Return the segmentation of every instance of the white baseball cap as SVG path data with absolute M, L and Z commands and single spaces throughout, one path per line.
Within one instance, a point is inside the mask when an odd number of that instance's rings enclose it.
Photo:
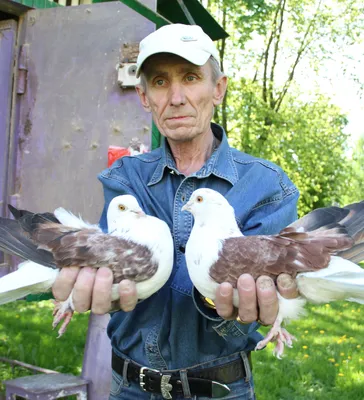
M 195 25 L 171 24 L 162 27 L 149 35 L 140 42 L 139 53 L 137 60 L 137 65 L 136 76 L 139 77 L 142 65 L 147 58 L 158 53 L 171 53 L 180 56 L 193 64 L 203 66 L 212 55 L 219 63 L 219 53 L 210 37 L 202 30 L 200 26 Z

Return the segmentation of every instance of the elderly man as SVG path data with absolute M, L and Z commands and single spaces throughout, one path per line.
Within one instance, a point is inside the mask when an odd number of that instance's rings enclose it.
M 173 272 L 167 284 L 158 292 L 147 300 L 137 303 L 135 287 L 130 281 L 120 282 L 120 306 L 123 311 L 113 313 L 108 328 L 113 350 L 113 378 L 110 399 L 215 398 L 255 399 L 250 364 L 250 354 L 261 337 L 256 331 L 260 324 L 271 324 L 276 317 L 278 305 L 275 285 L 269 277 L 260 277 L 256 283 L 250 275 L 242 275 L 238 282 L 240 305 L 237 311 L 232 304 L 232 287 L 227 283 L 221 284 L 217 290 L 216 309 L 210 307 L 191 284 L 186 267 L 184 251 L 193 223 L 191 214 L 180 210 L 196 188 L 208 187 L 218 191 L 228 198 L 234 209 L 243 233 L 247 235 L 275 233 L 296 219 L 297 190 L 280 168 L 270 162 L 247 155 L 230 147 L 224 129 L 211 122 L 214 108 L 222 102 L 227 86 L 227 77 L 220 71 L 217 51 L 212 41 L 199 27 L 175 24 L 163 27 L 141 41 L 137 73 L 141 77 L 137 90 L 144 109 L 152 114 L 154 122 L 165 139 L 160 149 L 139 156 L 122 158 L 98 177 L 103 185 L 106 209 L 112 198 L 121 194 L 133 194 L 147 214 L 157 216 L 168 223 L 173 234 L 175 247 L 175 260 Z M 108 269 L 63 269 L 53 289 L 55 297 L 65 299 L 74 285 L 74 303 L 77 311 L 91 310 L 96 313 L 109 312 L 112 277 Z M 277 287 L 285 297 L 294 297 L 297 289 L 287 276 L 280 276 Z M 101 219 L 101 226 L 107 230 L 105 210 Z

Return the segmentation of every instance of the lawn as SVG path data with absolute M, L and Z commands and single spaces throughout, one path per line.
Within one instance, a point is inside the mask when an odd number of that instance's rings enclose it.
M 0 356 L 16 360 L 65 373 L 71 373 L 76 375 L 81 374 L 83 354 L 87 330 L 88 314 L 75 314 L 73 320 L 69 326 L 69 331 L 62 337 L 57 340 L 57 332 L 52 330 L 52 313 L 53 305 L 51 301 L 32 302 L 19 301 L 0 306 Z M 1 383 L 3 380 L 31 374 L 29 370 L 18 367 L 12 368 L 7 364 L 0 362 L 0 395 L 4 389 Z
M 326 305 L 309 307 L 307 317 L 298 322 L 290 324 L 289 329 L 298 339 L 293 349 L 288 349 L 283 360 L 273 359 L 271 345 L 259 352 L 253 354 L 254 372 L 258 400 L 329 400 L 364 399 L 364 325 L 362 321 L 364 314 L 364 307 L 354 303 L 331 303 Z M 46 368 L 80 375 L 87 327 L 88 316 L 76 314 L 63 338 L 57 339 L 57 333 L 51 329 L 52 316 L 51 311 L 53 306 L 50 301 L 32 302 L 20 301 L 0 307 L 0 356 L 15 359 Z M 17 367 L 13 370 L 6 364 L 0 363 L 0 381 L 14 377 L 29 374 L 29 371 Z M 0 385 L 0 395 L 4 388 Z
M 364 325 L 363 321 L 364 311 L 364 305 L 348 303 L 332 303 L 320 306 L 309 306 L 306 318 L 290 324 L 288 330 L 296 336 L 297 340 L 293 349 L 287 349 L 285 357 L 281 360 L 275 360 L 272 354 L 273 345 L 269 344 L 265 350 L 253 353 L 254 373 L 258 400 L 344 400 L 351 399 L 360 400 L 364 399 Z

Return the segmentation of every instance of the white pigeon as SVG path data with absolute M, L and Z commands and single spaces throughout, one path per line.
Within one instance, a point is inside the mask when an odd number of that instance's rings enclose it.
M 280 273 L 288 273 L 296 279 L 300 297 L 288 300 L 278 295 L 279 305 L 279 313 L 269 333 L 255 348 L 262 349 L 270 341 L 277 341 L 274 353 L 280 359 L 286 346 L 292 347 L 293 336 L 281 327 L 282 322 L 297 319 L 304 314 L 305 302 L 322 303 L 338 300 L 352 301 L 364 304 L 364 270 L 354 263 L 364 259 L 364 202 L 352 204 L 344 208 L 330 207 L 315 210 L 275 235 L 243 236 L 236 221 L 234 209 L 220 193 L 210 189 L 198 189 L 192 194 L 190 199 L 182 209 L 191 212 L 194 217 L 194 225 L 186 247 L 186 261 L 189 274 L 194 285 L 203 296 L 214 300 L 217 287 L 220 283 L 229 282 L 234 288 L 233 304 L 238 308 L 237 280 L 242 273 L 249 273 L 256 279 L 262 275 L 268 275 L 275 280 Z
M 0 304 L 7 303 L 24 297 L 29 294 L 42 293 L 50 290 L 61 268 L 72 266 L 81 267 L 87 266 L 96 268 L 107 267 L 112 270 L 114 278 L 112 297 L 113 301 L 118 299 L 118 283 L 124 279 L 135 281 L 139 299 L 145 299 L 160 289 L 167 281 L 171 273 L 173 265 L 173 242 L 169 227 L 165 222 L 155 217 L 146 215 L 140 207 L 135 197 L 128 195 L 114 197 L 108 208 L 107 217 L 109 233 L 103 233 L 99 226 L 89 224 L 62 208 L 58 208 L 54 213 L 35 214 L 27 211 L 9 207 L 17 220 L 0 218 L 0 250 L 16 255 L 28 260 L 21 264 L 18 270 L 0 279 Z M 54 328 L 64 317 L 65 321 L 58 334 L 63 334 L 73 313 L 72 294 L 68 299 L 57 306 L 53 323 Z

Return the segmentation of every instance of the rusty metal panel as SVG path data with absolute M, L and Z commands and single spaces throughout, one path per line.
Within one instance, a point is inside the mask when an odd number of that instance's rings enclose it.
M 137 43 L 155 28 L 153 24 L 120 2 L 98 4 L 42 10 L 34 10 L 27 12 L 21 25 L 21 53 L 20 60 L 27 73 L 26 84 L 20 82 L 22 90 L 18 91 L 18 103 L 19 123 L 14 143 L 14 151 L 16 155 L 16 183 L 13 188 L 12 199 L 18 206 L 37 211 L 53 210 L 58 206 L 65 207 L 93 222 L 97 222 L 103 205 L 102 188 L 95 176 L 107 166 L 107 150 L 109 145 L 126 146 L 133 137 L 138 137 L 149 147 L 151 138 L 151 119 L 140 104 L 134 89 L 122 89 L 118 86 L 116 67 L 120 59 L 120 51 L 126 43 Z M 153 9 L 153 0 L 148 0 L 149 6 Z

